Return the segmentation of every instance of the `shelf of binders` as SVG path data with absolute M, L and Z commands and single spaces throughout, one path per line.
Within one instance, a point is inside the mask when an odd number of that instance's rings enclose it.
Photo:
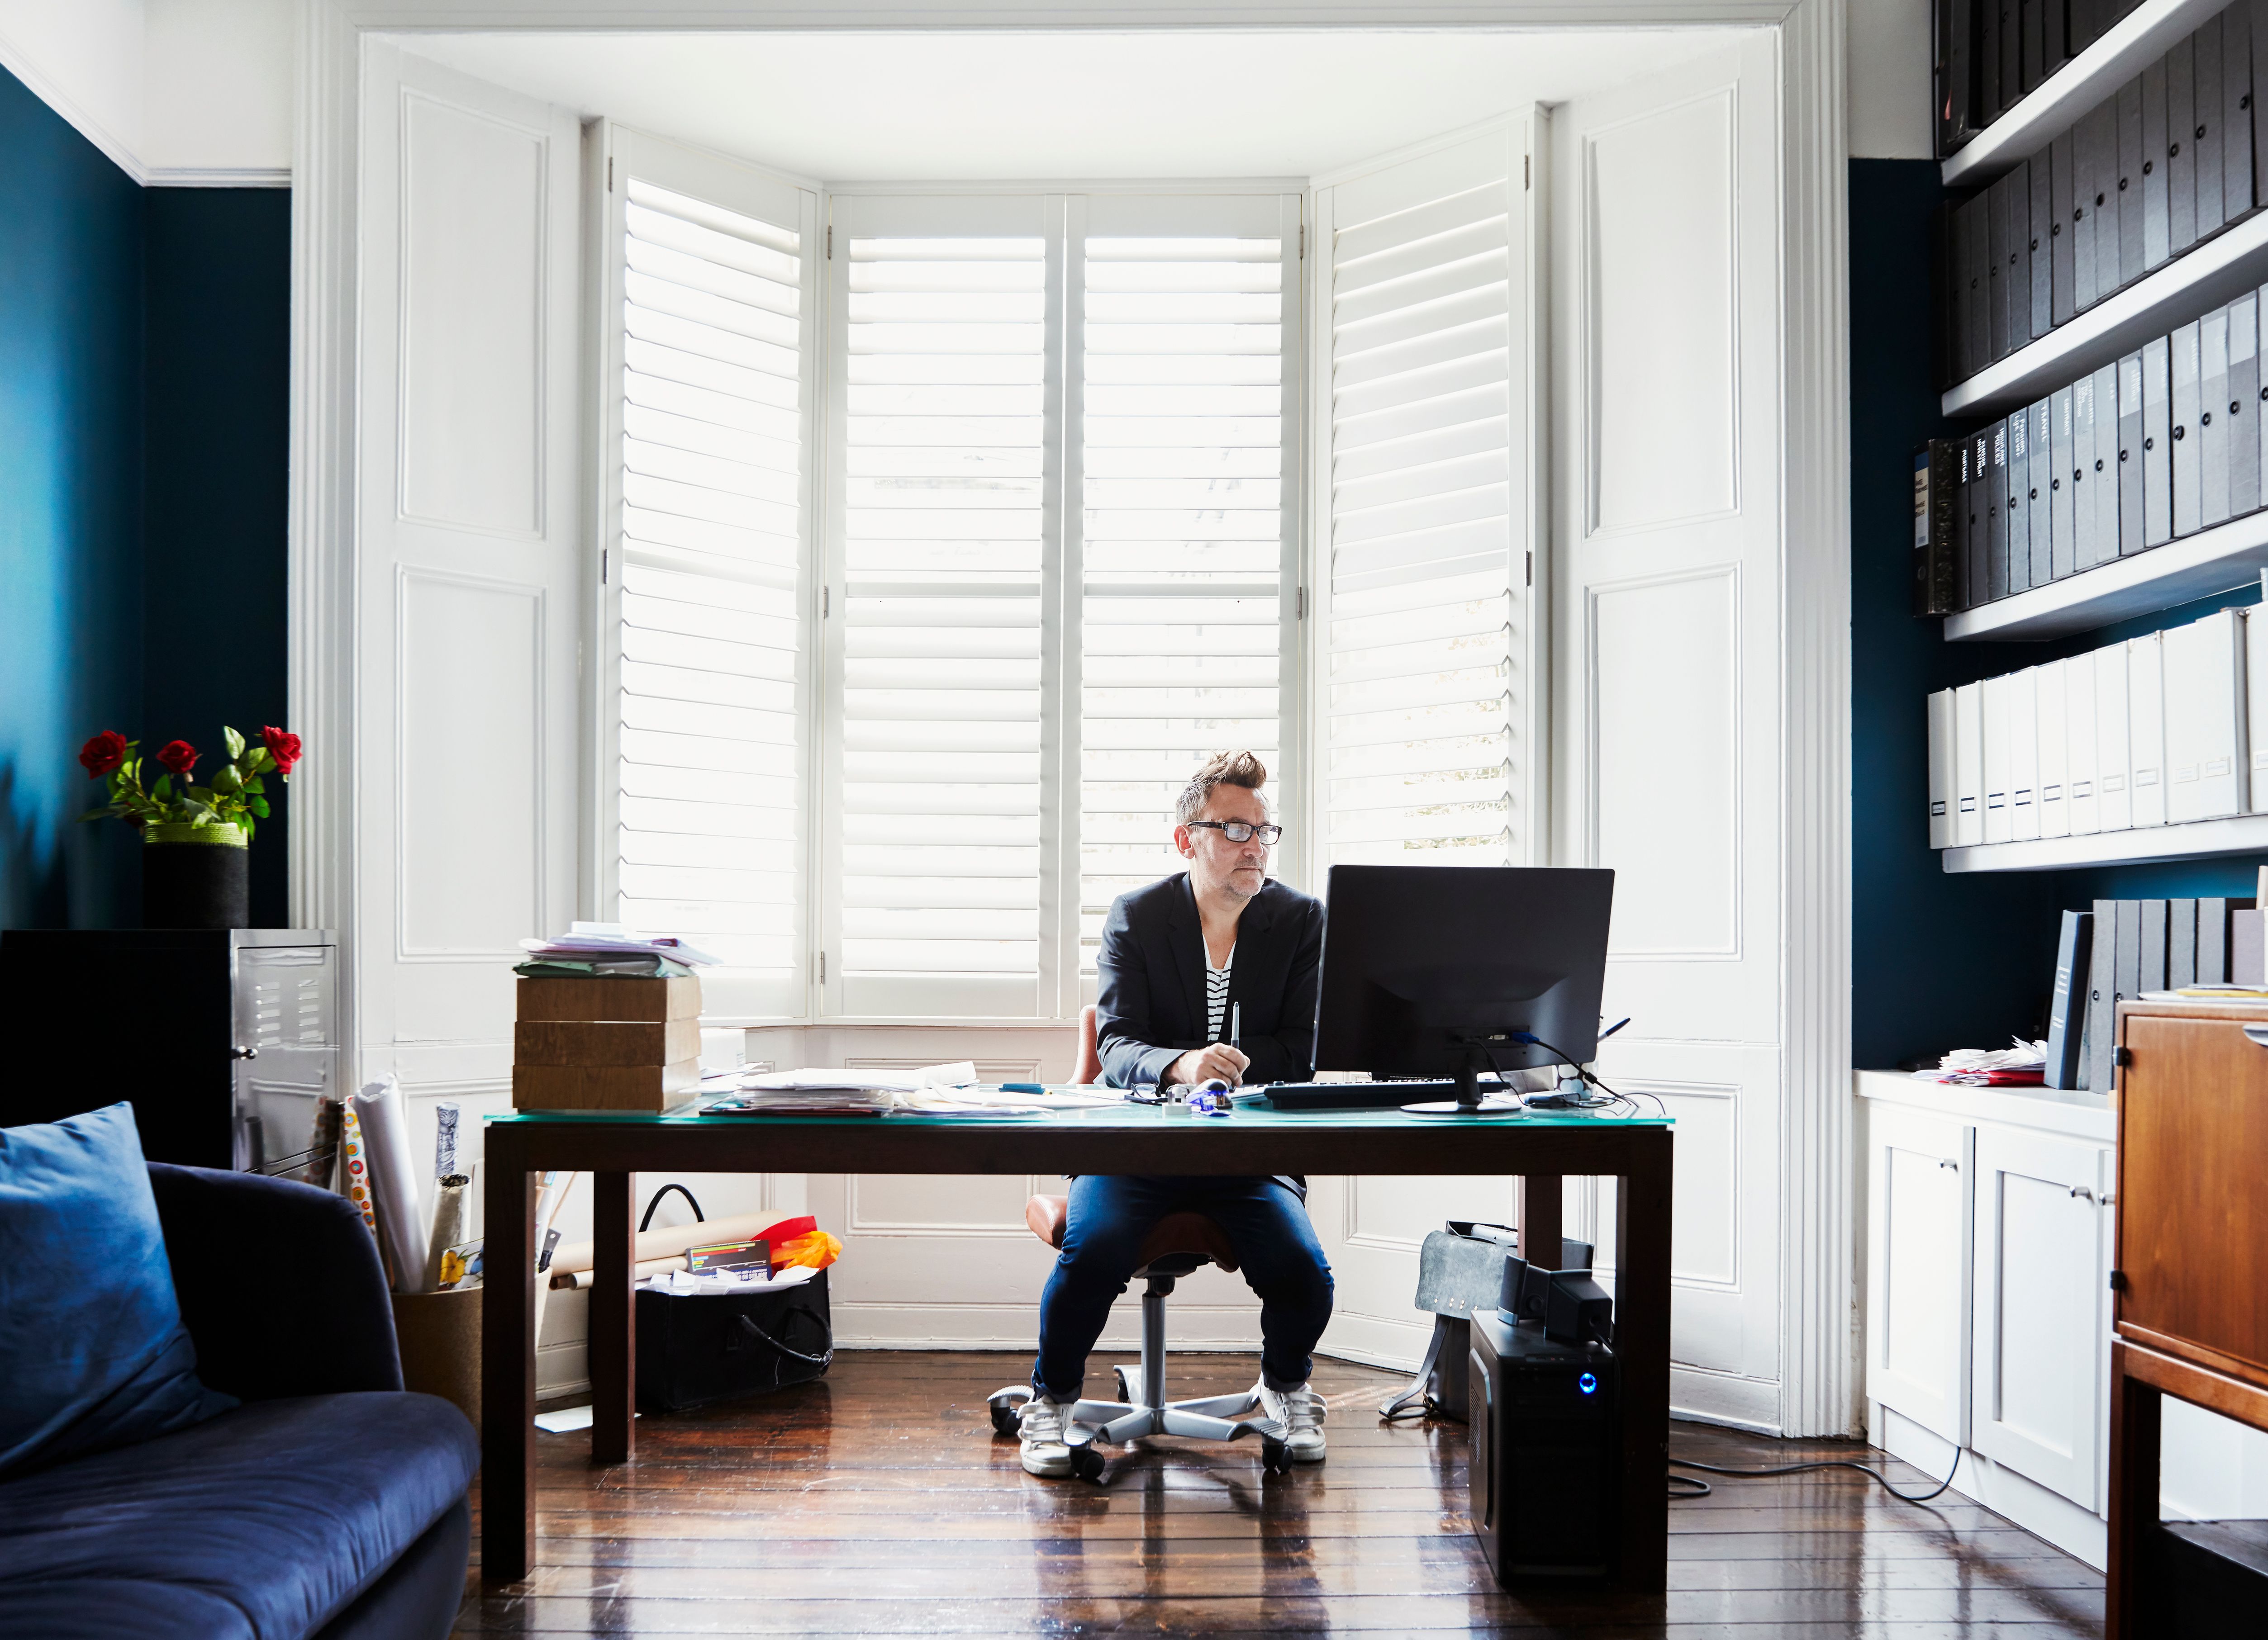
M 1947 188 L 1977 188 L 2007 172 L 2072 128 L 2083 115 L 2229 4 L 2228 0 L 2144 0 L 2069 61 L 1941 162 L 1941 179 Z
M 1941 411 L 1948 418 L 1977 416 L 2018 408 L 2092 370 L 2109 364 L 2206 308 L 2228 301 L 2268 281 L 2268 210 L 2257 211 L 1943 393 Z
M 2268 511 L 2256 511 L 2161 546 L 1945 616 L 1942 634 L 1947 640 L 2038 640 L 2088 631 L 2129 618 L 2157 612 L 2251 584 L 2268 565 Z
M 1944 871 L 2031 871 L 2268 852 L 2268 607 L 2228 607 L 2201 620 L 1935 694 L 1927 700 L 1928 833 Z

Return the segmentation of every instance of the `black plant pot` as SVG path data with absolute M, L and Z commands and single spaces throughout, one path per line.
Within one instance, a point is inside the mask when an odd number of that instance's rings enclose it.
M 248 926 L 248 849 L 236 827 L 204 828 L 196 841 L 187 841 L 191 827 L 168 826 L 146 828 L 143 857 L 143 924 L 151 929 L 236 929 Z M 238 841 L 205 841 L 219 831 Z

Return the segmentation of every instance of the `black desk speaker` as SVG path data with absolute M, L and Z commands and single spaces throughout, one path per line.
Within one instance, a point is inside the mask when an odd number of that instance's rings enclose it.
M 1615 1569 L 1618 1504 L 1619 1431 L 1618 1374 L 1613 1352 L 1601 1343 L 1571 1344 L 1550 1340 L 1538 1322 L 1508 1323 L 1497 1313 L 1476 1309 L 1470 1320 L 1469 1508 L 1473 1530 L 1500 1585 L 1525 1579 L 1602 1578 Z

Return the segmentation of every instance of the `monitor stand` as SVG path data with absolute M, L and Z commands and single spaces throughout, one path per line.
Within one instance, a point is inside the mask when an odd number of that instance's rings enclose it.
M 1426 1115 L 1501 1117 L 1525 1115 L 1525 1108 L 1518 1099 L 1505 1094 L 1484 1099 L 1478 1086 L 1478 1073 L 1486 1057 L 1476 1047 L 1469 1052 L 1465 1063 L 1453 1074 L 1458 1097 L 1453 1100 L 1425 1101 L 1406 1104 L 1400 1107 L 1406 1114 Z

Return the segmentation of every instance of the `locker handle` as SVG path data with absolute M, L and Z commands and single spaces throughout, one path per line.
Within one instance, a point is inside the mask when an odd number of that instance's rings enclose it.
M 1951 1158 L 1940 1158 L 1939 1166 L 1942 1169 L 1951 1169 L 1958 1172 L 1960 1165 L 1956 1159 Z
M 2268 1026 L 2247 1025 L 2242 1027 L 2244 1035 L 2256 1045 L 2268 1048 Z
M 255 1046 L 238 1046 L 231 1048 L 229 1056 L 232 1060 L 249 1060 L 258 1058 L 260 1049 Z
M 2083 1199 L 2092 1203 L 2096 1201 L 2091 1188 L 2081 1185 L 2075 1185 L 2068 1188 L 2071 1199 Z

